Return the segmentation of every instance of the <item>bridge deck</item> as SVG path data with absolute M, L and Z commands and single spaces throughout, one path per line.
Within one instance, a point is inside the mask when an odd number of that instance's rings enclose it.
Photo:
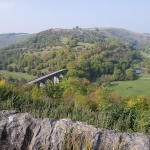
M 28 82 L 27 84 L 30 84 L 35 83 L 41 80 L 56 74 L 59 73 L 60 73 L 66 70 L 67 69 L 62 69 L 57 71 L 56 71 L 52 73 L 45 75 L 41 77 Z

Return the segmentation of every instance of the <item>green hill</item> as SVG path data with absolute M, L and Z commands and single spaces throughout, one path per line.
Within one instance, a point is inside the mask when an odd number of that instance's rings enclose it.
M 92 31 L 96 30 L 98 31 L 106 37 L 109 38 L 119 38 L 119 39 L 127 41 L 134 40 L 140 43 L 150 42 L 148 41 L 150 41 L 150 37 L 149 34 L 142 33 L 138 33 L 124 29 L 118 28 L 87 28 L 83 30 L 88 30 Z
M 84 29 L 78 28 L 75 28 L 71 29 L 52 29 L 44 31 L 43 31 L 32 36 L 31 35 L 15 35 L 16 39 L 25 40 L 23 39 L 28 38 L 26 40 L 20 43 L 16 42 L 13 43 L 17 43 L 19 44 L 14 44 L 9 46 L 5 48 L 6 50 L 10 49 L 23 48 L 41 48 L 50 46 L 59 46 L 66 45 L 70 44 L 68 42 L 71 38 L 76 40 L 76 42 L 80 42 L 93 44 L 93 43 L 102 41 L 107 38 L 115 39 L 113 38 L 115 38 L 125 42 L 129 42 L 134 44 L 141 43 L 146 43 L 150 41 L 150 36 L 144 34 L 138 33 L 137 33 L 123 29 L 117 28 L 94 28 Z M 72 44 L 70 45 L 74 46 L 76 45 Z M 15 41 L 15 38 L 12 39 Z M 71 40 L 70 43 L 72 42 Z
M 103 75 L 107 75 L 111 76 L 111 80 L 126 80 L 135 78 L 133 77 L 127 77 L 126 72 L 130 71 L 133 76 L 132 69 L 127 71 L 133 64 L 137 64 L 142 61 L 142 55 L 137 51 L 137 45 L 141 43 L 147 43 L 149 41 L 149 36 L 122 29 L 112 28 L 95 28 L 85 29 L 76 28 L 72 29 L 52 29 L 40 32 L 31 36 L 23 41 L 19 43 L 8 46 L 1 49 L 0 54 L 0 73 L 3 77 L 4 70 L 11 74 L 11 72 L 19 72 L 26 74 L 34 76 L 40 76 L 59 69 L 64 68 L 68 68 L 68 76 L 85 77 L 91 81 L 99 79 Z
M 93 38 L 88 38 L 89 34 L 82 39 L 76 36 L 72 36 L 67 39 L 67 35 L 61 42 L 59 36 L 54 34 L 55 38 L 49 40 L 50 42 L 48 43 L 48 38 L 42 41 L 41 39 L 33 43 L 28 39 L 24 42 L 17 46 L 23 46 L 12 50 L 4 50 L 0 51 L 0 70 L 8 70 L 11 76 L 11 72 L 20 72 L 24 73 L 26 78 L 26 74 L 32 75 L 36 77 L 36 76 L 40 76 L 49 72 L 52 72 L 66 67 L 68 71 L 67 75 L 70 77 L 78 77 L 82 78 L 84 77 L 91 81 L 96 80 L 102 76 L 107 75 L 111 76 L 111 80 L 119 80 L 134 79 L 134 70 L 129 68 L 133 65 L 131 64 L 137 63 L 141 61 L 141 57 L 140 53 L 136 52 L 133 44 L 127 42 L 123 42 L 117 39 L 109 38 L 97 38 L 94 36 L 90 36 Z M 3 77 L 3 72 L 1 71 L 0 72 Z M 131 75 L 127 76 L 128 72 Z M 28 43 L 30 45 L 24 45 Z M 99 82 L 101 83 L 101 79 Z M 55 37 L 58 36 L 58 38 Z

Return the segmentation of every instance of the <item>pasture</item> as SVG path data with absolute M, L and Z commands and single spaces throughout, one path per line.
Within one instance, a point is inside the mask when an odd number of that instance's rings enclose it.
M 150 96 L 150 74 L 139 74 L 138 77 L 138 79 L 130 81 L 116 81 L 111 83 L 110 89 L 113 90 L 117 93 L 122 95 L 123 96 L 132 95 L 130 94 L 139 95 L 146 95 Z
M 146 58 L 150 58 L 150 54 L 148 54 L 142 51 L 139 51 L 141 55 L 145 57 Z
M 28 81 L 32 80 L 33 79 L 37 77 L 35 76 L 29 75 L 25 73 L 15 72 L 10 72 L 2 70 L 0 70 L 0 77 L 2 77 L 6 79 L 8 79 L 11 75 L 11 77 L 16 78 L 19 80 L 21 80 L 23 78 L 27 80 Z

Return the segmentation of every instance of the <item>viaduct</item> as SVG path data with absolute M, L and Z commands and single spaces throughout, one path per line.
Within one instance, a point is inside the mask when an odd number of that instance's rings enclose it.
M 62 69 L 57 71 L 56 71 L 52 73 L 45 75 L 41 77 L 40 77 L 28 82 L 27 84 L 38 84 L 36 85 L 40 86 L 45 83 L 48 79 L 51 80 L 55 81 L 54 82 L 54 83 L 58 83 L 59 81 L 60 75 L 64 73 L 66 70 L 67 69 Z

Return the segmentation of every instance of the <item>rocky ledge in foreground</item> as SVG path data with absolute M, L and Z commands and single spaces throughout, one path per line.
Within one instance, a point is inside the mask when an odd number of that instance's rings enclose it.
M 140 133 L 128 134 L 130 133 L 119 133 L 115 131 L 96 128 L 93 126 L 80 122 L 74 122 L 69 119 L 63 119 L 56 121 L 49 119 L 37 119 L 32 115 L 28 113 L 18 113 L 15 111 L 0 111 L 0 150 L 81 150 L 138 150 L 150 150 L 150 137 Z

